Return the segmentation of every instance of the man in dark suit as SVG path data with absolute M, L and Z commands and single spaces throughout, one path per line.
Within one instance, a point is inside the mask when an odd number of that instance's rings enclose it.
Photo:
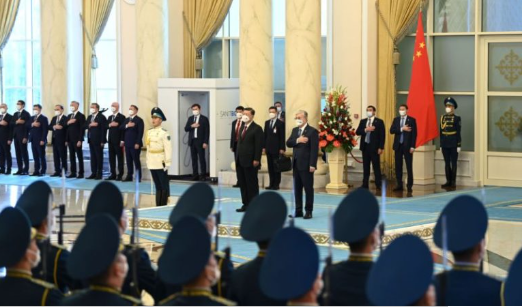
M 368 185 L 370 173 L 370 164 L 371 162 L 374 170 L 376 189 L 381 189 L 382 184 L 381 183 L 382 179 L 380 165 L 380 155 L 383 153 L 385 140 L 385 129 L 384 122 L 380 119 L 375 117 L 376 108 L 373 106 L 367 106 L 367 118 L 360 121 L 356 134 L 361 136 L 360 143 L 360 150 L 362 151 L 363 161 L 363 181 L 362 188 L 368 188 Z
M 119 112 L 119 102 L 112 102 L 111 107 L 112 115 L 109 116 L 107 121 L 108 139 L 109 162 L 110 164 L 110 176 L 105 180 L 122 180 L 124 170 L 123 169 L 123 143 L 124 138 L 123 137 L 124 133 L 121 126 L 125 119 L 125 116 Z M 118 164 L 118 175 L 116 169 Z
M 47 168 L 47 163 L 45 153 L 45 147 L 47 143 L 48 125 L 49 122 L 47 117 L 41 114 L 42 108 L 38 103 L 33 106 L 33 114 L 34 114 L 31 118 L 31 126 L 29 134 L 29 142 L 33 145 L 31 145 L 34 163 L 34 173 L 30 176 L 42 176 L 46 174 Z
M 397 186 L 393 191 L 403 191 L 402 174 L 403 176 L 403 157 L 405 160 L 408 178 L 407 183 L 407 188 L 408 192 L 412 192 L 413 180 L 413 153 L 416 147 L 417 129 L 416 119 L 407 115 L 408 107 L 405 103 L 399 106 L 399 116 L 394 119 L 390 128 L 390 133 L 395 135 L 393 147 L 395 154 L 395 168 L 396 172 Z
M 8 108 L 6 104 L 0 104 L 0 174 L 11 174 L 12 160 L 11 151 L 12 135 L 13 125 L 11 124 L 12 116 L 7 112 Z M 7 169 L 5 168 L 7 164 Z
M 285 129 L 284 122 L 277 119 L 277 108 L 273 106 L 269 108 L 269 115 L 270 119 L 265 122 L 264 135 L 263 153 L 266 153 L 268 167 L 268 171 L 270 182 L 268 187 L 265 188 L 268 190 L 279 190 L 279 186 L 281 181 L 281 171 L 275 168 L 275 164 L 278 160 L 279 156 L 285 153 Z
M 28 136 L 29 130 L 31 126 L 30 118 L 30 114 L 25 109 L 25 103 L 22 99 L 17 102 L 17 112 L 15 112 L 11 120 L 11 125 L 13 125 L 13 137 L 15 145 L 15 150 L 17 161 L 18 167 L 18 171 L 13 175 L 28 175 L 29 167 L 29 160 L 27 144 L 28 142 Z
M 55 115 L 52 119 L 48 129 L 52 132 L 52 139 L 53 153 L 55 172 L 50 177 L 61 177 L 62 171 L 67 172 L 67 148 L 66 144 L 67 122 L 67 117 L 64 113 L 64 109 L 62 105 L 55 105 L 54 111 Z
M 84 139 L 85 128 L 84 125 L 86 120 L 84 115 L 79 110 L 79 103 L 73 100 L 70 105 L 71 114 L 68 116 L 66 138 L 66 144 L 69 148 L 70 162 L 71 171 L 69 176 L 67 178 L 79 178 L 79 179 L 84 177 L 84 164 L 82 147 L 82 143 Z M 74 157 L 78 157 L 79 167 L 78 177 L 77 177 L 76 158 Z
M 259 194 L 258 173 L 260 166 L 264 136 L 263 129 L 256 123 L 252 121 L 255 114 L 255 110 L 251 108 L 245 108 L 243 113 L 242 121 L 244 122 L 244 126 L 238 140 L 236 155 L 236 168 L 238 171 L 242 201 L 243 206 L 235 211 L 240 212 L 244 212 L 247 208 L 253 198 Z
M 106 129 L 107 125 L 105 116 L 99 112 L 100 106 L 96 103 L 92 103 L 90 109 L 91 114 L 87 119 L 85 125 L 85 129 L 88 129 L 88 142 L 90 150 L 90 154 L 91 168 L 92 174 L 85 179 L 95 179 L 99 180 L 102 179 L 103 153 L 103 149 L 106 142 Z
M 206 162 L 205 151 L 208 147 L 209 141 L 209 131 L 210 127 L 208 118 L 200 113 L 201 109 L 200 104 L 195 104 L 191 106 L 193 115 L 189 117 L 184 130 L 189 133 L 189 144 L 191 151 L 193 174 L 192 180 L 196 181 L 199 180 L 205 180 L 207 167 L 206 166 Z M 198 165 L 200 162 L 201 172 L 199 178 Z
M 120 128 L 124 131 L 124 142 L 126 153 L 127 175 L 124 181 L 132 181 L 132 177 L 135 169 L 139 169 L 139 182 L 141 179 L 141 169 L 140 156 L 141 148 L 143 145 L 142 141 L 144 133 L 144 121 L 137 115 L 138 111 L 138 107 L 132 104 L 129 109 L 129 116 L 123 123 Z
M 240 106 L 239 106 L 235 108 L 236 119 L 232 123 L 231 135 L 230 142 L 230 148 L 231 150 L 234 154 L 234 158 L 235 160 L 235 155 L 238 139 L 239 136 L 242 131 L 243 127 L 242 117 L 243 115 L 244 107 Z M 236 170 L 237 182 L 233 187 L 237 187 L 236 188 L 240 187 L 238 170 Z
M 283 109 L 282 108 L 282 103 L 280 101 L 276 101 L 274 104 L 274 107 L 276 107 L 277 113 L 277 119 L 278 119 L 284 123 L 285 121 L 285 113 Z
M 319 147 L 319 132 L 313 127 L 308 124 L 308 112 L 301 110 L 296 113 L 295 118 L 297 127 L 292 130 L 291 134 L 286 143 L 288 147 L 293 148 L 293 177 L 295 200 L 296 207 L 295 217 L 303 217 L 303 201 L 302 192 L 304 188 L 306 196 L 305 210 L 304 219 L 311 219 L 313 210 L 314 198 L 314 191 L 313 187 L 314 181 L 314 173 L 317 167 L 317 163 Z

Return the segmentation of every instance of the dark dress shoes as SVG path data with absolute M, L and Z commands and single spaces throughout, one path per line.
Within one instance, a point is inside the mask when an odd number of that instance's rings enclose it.
M 313 212 L 307 211 L 304 216 L 303 218 L 306 219 L 312 219 L 312 213 Z

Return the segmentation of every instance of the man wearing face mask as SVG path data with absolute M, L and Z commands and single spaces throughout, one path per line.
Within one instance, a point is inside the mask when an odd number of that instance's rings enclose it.
M 31 145 L 34 163 L 34 172 L 30 176 L 45 176 L 47 168 L 47 163 L 45 153 L 45 147 L 47 143 L 48 125 L 48 121 L 47 117 L 41 114 L 42 106 L 36 103 L 33 107 L 33 115 L 31 118 L 31 127 L 29 133 L 29 142 L 33 145 Z
M 192 180 L 194 181 L 206 179 L 206 173 L 207 169 L 206 164 L 205 149 L 208 149 L 209 139 L 209 122 L 208 118 L 200 113 L 201 109 L 200 104 L 195 104 L 191 107 L 193 115 L 189 117 L 184 130 L 189 133 L 189 138 L 188 145 L 190 146 L 192 162 L 193 174 Z M 201 170 L 200 177 L 198 170 L 198 164 L 200 164 Z
M 446 114 L 442 115 L 440 121 L 440 145 L 445 163 L 446 183 L 441 186 L 443 188 L 455 188 L 456 186 L 457 162 L 459 154 L 461 150 L 461 117 L 454 114 L 458 106 L 454 98 L 450 97 L 447 97 L 444 102 L 445 106 Z
M 173 227 L 166 241 L 163 252 L 159 259 L 159 266 L 158 273 L 161 280 L 167 284 L 178 285 L 182 285 L 182 291 L 171 295 L 161 301 L 159 305 L 164 306 L 193 306 L 197 305 L 210 306 L 214 305 L 225 306 L 234 305 L 234 302 L 219 297 L 212 294 L 211 288 L 219 281 L 221 273 L 218 267 L 217 262 L 211 249 L 211 239 L 204 222 L 195 216 L 182 216 Z
M 5 278 L 0 278 L 0 296 L 2 305 L 32 306 L 49 305 L 59 305 L 64 295 L 52 284 L 33 277 L 31 271 L 40 263 L 40 252 L 36 243 L 36 233 L 35 229 L 31 228 L 28 217 L 20 210 L 16 208 L 8 207 L 1 211 L 0 216 L 0 267 L 6 267 L 7 273 Z
M 94 179 L 98 180 L 102 179 L 103 155 L 103 149 L 106 142 L 106 129 L 107 125 L 106 117 L 98 111 L 101 109 L 98 103 L 92 103 L 90 109 L 91 115 L 86 119 L 85 127 L 88 131 L 88 141 L 90 150 L 91 172 L 91 175 L 85 179 Z
M 11 151 L 12 135 L 13 125 L 11 124 L 12 116 L 7 112 L 8 108 L 6 104 L 2 103 L 0 106 L 0 174 L 11 174 L 12 160 Z
M 131 105 L 128 111 L 129 116 L 120 127 L 124 132 L 124 144 L 126 153 L 127 175 L 123 181 L 132 181 L 132 177 L 135 169 L 138 169 L 139 182 L 141 179 L 141 172 L 140 153 L 143 145 L 142 141 L 144 133 L 144 121 L 137 115 L 138 111 L 138 107 L 134 105 Z
M 69 251 L 63 246 L 56 245 L 50 243 L 49 238 L 52 231 L 52 226 L 53 216 L 49 215 L 52 195 L 52 191 L 49 185 L 41 180 L 33 183 L 26 188 L 16 203 L 16 207 L 26 213 L 32 226 L 37 230 L 36 243 L 42 255 L 42 262 L 31 271 L 34 277 L 44 280 L 55 285 L 61 292 L 65 294 L 77 287 L 73 282 L 66 269 L 66 265 L 69 255 Z
M 125 121 L 125 116 L 119 112 L 119 103 L 114 101 L 111 105 L 111 109 L 112 115 L 109 116 L 107 121 L 108 139 L 109 162 L 110 166 L 110 176 L 105 180 L 122 180 L 124 167 L 123 164 L 124 157 L 123 150 L 123 139 L 124 132 L 121 128 L 122 123 Z M 118 175 L 117 172 L 117 167 L 118 169 Z
M 11 125 L 13 125 L 13 137 L 15 145 L 15 150 L 18 168 L 18 171 L 12 175 L 28 175 L 29 169 L 29 160 L 27 144 L 28 142 L 28 134 L 31 127 L 31 117 L 29 113 L 25 109 L 25 103 L 22 99 L 17 102 L 17 112 L 15 112 L 11 120 Z
M 54 165 L 55 171 L 50 177 L 61 177 L 62 171 L 67 172 L 67 145 L 66 147 L 67 117 L 63 114 L 64 110 L 62 105 L 57 104 L 54 109 L 55 115 L 52 119 L 48 129 L 52 132 L 52 141 L 53 151 Z
M 238 170 L 242 202 L 243 206 L 235 211 L 240 212 L 244 212 L 253 198 L 259 194 L 258 175 L 258 171 L 260 168 L 264 135 L 262 128 L 252 120 L 255 114 L 255 110 L 251 108 L 245 108 L 242 120 L 244 122 L 244 126 L 238 140 L 236 155 L 236 168 Z
M 413 155 L 416 146 L 417 130 L 416 119 L 407 115 L 408 106 L 405 103 L 399 106 L 399 116 L 394 119 L 390 128 L 390 133 L 395 135 L 393 149 L 395 152 L 395 167 L 397 183 L 397 187 L 393 191 L 403 191 L 403 184 L 402 180 L 403 172 L 403 158 L 405 159 L 407 174 L 407 189 L 409 193 L 412 192 L 413 180 L 413 171 L 412 167 L 413 161 Z
M 374 173 L 376 189 L 380 191 L 382 184 L 382 180 L 380 164 L 380 155 L 383 153 L 385 140 L 385 128 L 383 120 L 380 119 L 375 116 L 376 108 L 373 106 L 367 106 L 367 118 L 361 120 L 355 134 L 360 135 L 360 150 L 362 151 L 363 161 L 363 183 L 361 187 L 368 189 L 370 172 L 370 163 L 372 163 Z
M 308 112 L 301 110 L 295 114 L 296 127 L 292 130 L 291 134 L 286 143 L 288 147 L 293 148 L 293 181 L 296 207 L 294 217 L 303 217 L 306 219 L 312 219 L 314 200 L 314 175 L 317 165 L 319 146 L 319 135 L 318 130 L 308 124 Z M 303 196 L 302 198 L 303 188 L 306 195 L 305 212 L 303 216 Z
M 79 103 L 73 100 L 70 105 L 70 115 L 66 118 L 68 119 L 67 123 L 66 144 L 69 148 L 70 164 L 71 170 L 70 174 L 67 178 L 84 178 L 84 163 L 82 147 L 82 143 L 84 139 L 85 128 L 84 125 L 86 120 L 84 115 L 79 110 Z M 76 157 L 78 157 L 79 168 L 78 177 L 77 174 Z
M 275 117 L 284 123 L 285 121 L 285 113 L 283 109 L 282 108 L 282 103 L 280 101 L 276 101 L 274 104 L 274 108 L 275 107 L 277 111 L 277 116 Z
M 267 190 L 279 190 L 279 186 L 281 181 L 281 173 L 275 166 L 279 158 L 279 155 L 283 155 L 285 151 L 285 131 L 284 122 L 277 119 L 277 109 L 273 106 L 269 108 L 269 117 L 270 119 L 265 122 L 264 135 L 263 153 L 266 153 L 268 168 L 268 172 L 270 181 L 269 186 L 266 187 Z
M 80 280 L 87 280 L 89 284 L 89 288 L 76 292 L 63 300 L 62 304 L 69 306 L 93 306 L 97 305 L 112 306 L 117 306 L 134 305 L 141 304 L 141 301 L 133 297 L 121 294 L 121 289 L 128 271 L 128 264 L 125 256 L 121 253 L 119 233 L 117 225 L 113 219 L 108 214 L 100 214 L 89 220 L 89 221 L 80 232 L 74 245 L 69 259 L 67 264 L 67 268 L 73 278 Z
M 240 106 L 238 106 L 235 110 L 236 119 L 232 122 L 231 136 L 230 141 L 230 148 L 233 153 L 234 153 L 234 159 L 237 146 L 239 136 L 242 131 L 243 127 L 242 117 L 243 115 L 244 107 Z M 232 187 L 236 187 L 236 188 L 240 187 L 238 170 L 236 168 L 237 176 L 237 183 Z

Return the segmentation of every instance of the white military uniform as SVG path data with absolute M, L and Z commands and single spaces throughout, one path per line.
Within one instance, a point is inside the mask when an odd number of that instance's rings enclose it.
M 155 128 L 151 128 L 146 135 L 146 143 L 147 151 L 146 160 L 148 169 L 155 170 L 167 168 L 171 165 L 172 149 L 169 132 L 160 126 Z

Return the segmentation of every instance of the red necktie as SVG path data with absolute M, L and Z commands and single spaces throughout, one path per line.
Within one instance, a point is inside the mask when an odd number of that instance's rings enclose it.
M 240 125 L 241 121 L 239 120 L 237 120 L 236 130 L 235 131 L 235 136 L 237 142 L 238 140 Z
M 242 136 L 241 135 L 242 140 L 244 140 L 247 129 L 247 127 L 246 125 L 243 131 Z

